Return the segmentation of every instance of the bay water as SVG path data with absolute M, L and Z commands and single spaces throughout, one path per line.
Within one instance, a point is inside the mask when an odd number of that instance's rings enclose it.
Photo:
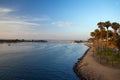
M 82 44 L 73 44 L 69 42 L 49 42 L 45 43 L 39 42 L 24 42 L 22 43 L 1 43 L 0 46 L 0 80 L 80 80 L 76 75 L 73 70 L 73 67 L 76 62 L 77 62 L 78 58 L 80 58 L 85 52 L 88 48 L 88 47 Z

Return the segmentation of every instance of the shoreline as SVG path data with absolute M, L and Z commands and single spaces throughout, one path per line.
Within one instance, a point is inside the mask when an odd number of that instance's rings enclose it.
M 78 64 L 79 66 L 82 62 L 82 61 L 87 54 L 90 49 L 90 47 L 85 51 L 84 55 L 79 58 L 78 59 L 78 60 L 75 64 L 73 68 L 73 69 L 76 74 L 81 80 L 85 80 L 85 79 L 79 71 Z M 87 46 L 87 45 L 86 44 L 86 46 Z
M 105 66 L 96 61 L 93 56 L 93 47 L 89 47 L 81 58 L 78 59 L 77 64 L 76 62 L 73 68 L 74 71 L 78 77 L 82 80 L 120 80 L 120 75 L 119 77 L 120 73 L 120 69 L 112 68 L 108 67 L 110 66 Z

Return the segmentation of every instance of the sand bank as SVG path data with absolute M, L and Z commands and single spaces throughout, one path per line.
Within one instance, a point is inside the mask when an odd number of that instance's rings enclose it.
M 74 69 L 75 73 L 81 78 L 83 79 L 81 80 L 120 80 L 120 69 L 111 68 L 107 66 L 105 66 L 99 63 L 94 59 L 93 54 L 93 47 L 89 48 L 86 52 L 84 56 L 83 54 L 83 57 L 79 59 L 79 61 L 75 64 Z

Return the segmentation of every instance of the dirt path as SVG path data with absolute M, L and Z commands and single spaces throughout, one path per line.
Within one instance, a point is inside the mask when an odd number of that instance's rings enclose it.
M 111 68 L 106 66 L 102 65 L 95 61 L 94 57 L 92 56 L 93 54 L 93 48 L 91 48 L 87 53 L 81 62 L 78 63 L 76 69 L 77 69 L 77 73 L 82 75 L 82 77 L 86 78 L 88 80 L 120 80 L 120 69 Z

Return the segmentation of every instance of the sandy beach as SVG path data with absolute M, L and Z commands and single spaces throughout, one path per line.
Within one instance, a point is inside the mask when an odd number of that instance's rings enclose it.
M 93 54 L 93 47 L 91 47 L 86 53 L 84 57 L 83 55 L 83 57 L 79 62 L 78 60 L 78 64 L 77 62 L 74 68 L 74 70 L 79 77 L 82 77 L 82 80 L 120 80 L 120 69 L 110 68 L 112 67 L 105 66 L 99 63 L 94 59 Z

